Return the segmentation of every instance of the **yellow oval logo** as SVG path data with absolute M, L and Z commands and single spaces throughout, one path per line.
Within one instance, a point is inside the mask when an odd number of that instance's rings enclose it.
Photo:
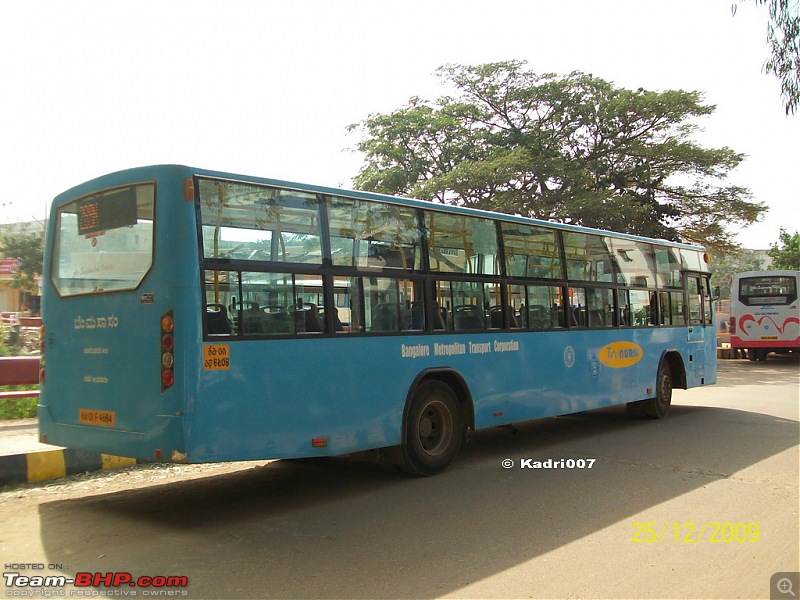
M 619 341 L 607 345 L 600 349 L 598 356 L 599 361 L 606 366 L 613 368 L 626 368 L 631 366 L 640 361 L 643 355 L 643 351 L 641 347 L 633 342 L 625 341 Z

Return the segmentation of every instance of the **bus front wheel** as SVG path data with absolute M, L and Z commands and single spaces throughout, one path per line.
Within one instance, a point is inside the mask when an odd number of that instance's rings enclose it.
M 669 364 L 664 360 L 659 366 L 657 374 L 656 387 L 656 396 L 648 401 L 645 407 L 645 412 L 647 416 L 656 419 L 661 419 L 667 416 L 671 407 L 671 402 L 673 387 L 672 373 Z
M 440 381 L 430 380 L 420 384 L 415 391 L 409 404 L 405 426 L 405 441 L 402 446 L 403 454 L 402 468 L 409 473 L 421 476 L 431 476 L 444 471 L 454 460 L 460 449 L 463 435 L 463 421 L 457 398 L 451 388 Z

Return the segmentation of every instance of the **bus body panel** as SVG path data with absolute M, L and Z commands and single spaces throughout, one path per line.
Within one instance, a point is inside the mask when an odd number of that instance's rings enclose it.
M 60 297 L 51 280 L 52 252 L 45 255 L 42 311 L 45 328 L 44 366 L 46 380 L 42 383 L 39 409 L 40 435 L 49 443 L 147 460 L 180 458 L 185 452 L 184 429 L 185 369 L 177 368 L 178 379 L 170 389 L 161 392 L 160 343 L 160 321 L 163 314 L 172 310 L 176 323 L 176 366 L 184 362 L 181 355 L 187 351 L 185 340 L 200 337 L 196 296 L 197 274 L 185 268 L 185 261 L 196 262 L 196 234 L 193 225 L 193 204 L 183 199 L 181 167 L 135 169 L 102 177 L 65 192 L 54 201 L 51 222 L 55 222 L 55 213 L 63 198 L 74 199 L 101 189 L 153 181 L 156 187 L 154 245 L 152 264 L 136 289 L 106 293 Z M 105 243 L 101 232 L 97 244 Z
M 653 396 L 657 371 L 664 344 L 674 347 L 687 367 L 709 351 L 703 346 L 687 346 L 682 328 L 662 328 L 653 341 L 654 330 L 619 330 L 568 332 L 477 333 L 460 335 L 345 338 L 327 340 L 325 355 L 313 351 L 316 340 L 253 341 L 229 345 L 229 369 L 202 371 L 187 416 L 187 449 L 189 462 L 338 455 L 400 444 L 404 402 L 419 374 L 429 369 L 454 371 L 465 380 L 474 403 L 475 429 L 479 429 L 632 402 Z M 690 387 L 713 384 L 715 380 L 702 380 L 687 372 Z M 312 439 L 326 438 L 325 448 L 313 448 Z M 392 370 L 379 367 L 394 363 Z
M 800 347 L 800 302 L 797 297 L 800 287 L 800 271 L 776 270 L 774 271 L 755 271 L 739 273 L 734 276 L 731 287 L 731 326 L 730 339 L 731 347 L 735 349 L 762 349 L 783 352 L 797 351 Z

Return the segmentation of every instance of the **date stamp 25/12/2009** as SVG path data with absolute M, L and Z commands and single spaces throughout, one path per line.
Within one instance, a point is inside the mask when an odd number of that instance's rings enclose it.
M 704 542 L 709 543 L 755 543 L 759 541 L 761 532 L 759 524 L 755 522 L 705 521 L 698 523 L 690 521 L 667 521 L 662 524 L 654 521 L 637 521 L 631 524 L 634 531 L 631 541 L 635 543 L 652 543 L 656 544 L 666 542 L 695 544 Z

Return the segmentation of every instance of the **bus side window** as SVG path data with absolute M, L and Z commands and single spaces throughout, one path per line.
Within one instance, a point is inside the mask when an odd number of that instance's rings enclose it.
M 484 330 L 488 328 L 502 327 L 503 315 L 500 299 L 500 289 L 495 283 L 472 281 L 455 281 L 439 280 L 434 283 L 436 307 L 446 307 L 447 310 L 440 310 L 441 320 L 437 318 L 434 324 L 434 329 L 439 329 L 445 327 L 449 330 L 463 331 L 476 330 Z M 497 307 L 500 311 L 492 321 L 492 309 Z M 513 328 L 515 321 L 509 317 L 509 323 Z
M 602 328 L 616 325 L 614 318 L 613 299 L 614 290 L 608 288 L 587 288 L 587 306 L 588 326 L 591 328 Z
M 703 323 L 704 309 L 702 285 L 701 278 L 696 276 L 688 276 L 689 295 L 689 325 L 700 325 Z
M 669 292 L 659 292 L 659 305 L 660 325 L 669 325 L 671 312 L 670 305 L 670 296 Z
M 404 279 L 369 277 L 354 277 L 349 279 L 348 288 L 350 311 L 350 327 L 339 329 L 340 325 L 333 323 L 337 331 L 386 333 L 404 331 L 424 331 L 426 323 L 425 305 L 422 296 L 422 282 L 411 279 Z
M 686 310 L 683 292 L 669 292 L 670 296 L 670 319 L 672 325 L 686 325 Z
M 632 325 L 629 295 L 628 290 L 623 290 L 619 290 L 617 295 L 618 301 L 619 324 L 622 326 L 630 326 Z
M 629 290 L 631 326 L 649 326 L 655 324 L 655 294 L 646 290 Z
M 568 318 L 568 322 L 571 327 L 588 327 L 587 313 L 586 290 L 583 288 L 569 288 L 569 295 L 570 301 L 567 308 Z

